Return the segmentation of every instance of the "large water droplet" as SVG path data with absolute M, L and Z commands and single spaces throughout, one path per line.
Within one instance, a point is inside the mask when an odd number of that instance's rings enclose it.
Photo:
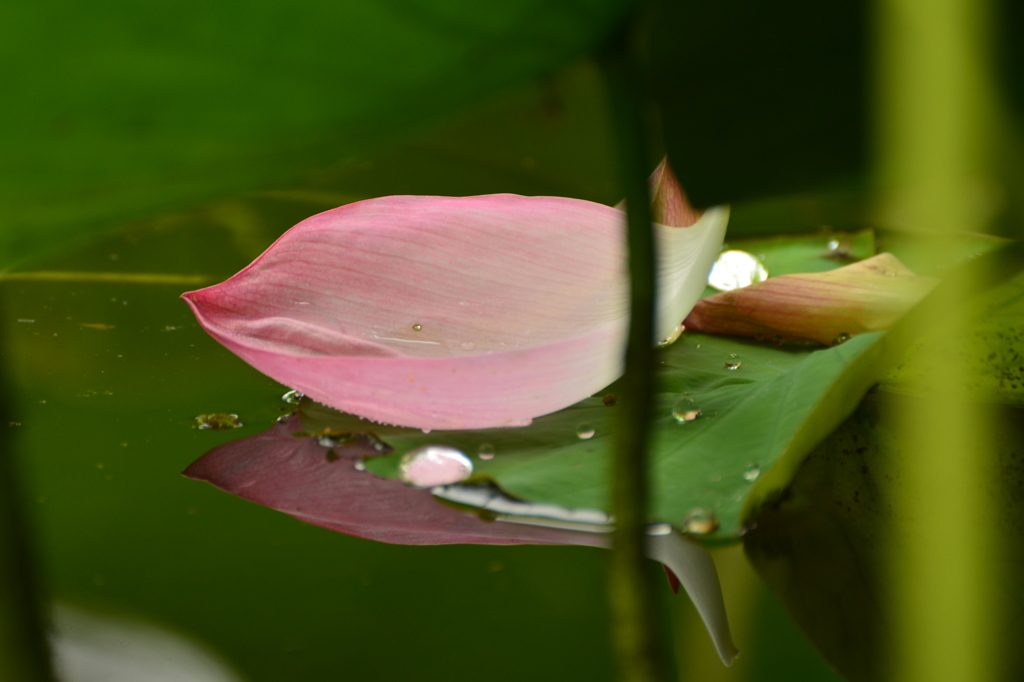
M 748 286 L 766 280 L 769 274 L 766 268 L 754 255 L 744 251 L 736 250 L 727 250 L 721 254 L 713 266 L 708 278 L 708 285 L 720 291 L 728 291 Z
M 731 353 L 726 356 L 725 363 L 725 368 L 731 370 L 735 370 L 739 368 L 742 363 L 742 359 L 737 353 Z
M 760 464 L 752 463 L 747 466 L 742 475 L 745 481 L 755 481 L 759 477 L 761 470 Z
M 296 390 L 290 390 L 282 396 L 282 400 L 287 403 L 295 405 L 299 404 L 301 400 L 305 397 L 302 393 Z
M 455 483 L 463 481 L 470 477 L 473 471 L 472 461 L 459 450 L 445 446 L 430 445 L 414 449 L 402 457 L 399 464 L 399 475 L 402 480 L 417 487 L 430 487 Z
M 197 416 L 196 419 L 199 429 L 208 430 L 229 430 L 242 427 L 243 425 L 239 420 L 237 414 L 221 413 L 212 413 Z
M 659 341 L 657 345 L 659 348 L 668 346 L 677 341 L 685 330 L 685 326 L 680 322 L 668 337 Z
M 694 534 L 707 534 L 712 532 L 718 528 L 719 522 L 713 511 L 703 508 L 694 508 L 688 514 L 683 525 L 683 531 Z
M 590 424 L 585 422 L 578 425 L 576 432 L 577 437 L 582 440 L 586 440 L 591 438 L 595 435 L 596 431 L 594 427 Z
M 481 460 L 492 460 L 495 456 L 495 446 L 489 443 L 482 443 L 478 448 L 478 455 Z
M 673 407 L 672 414 L 675 420 L 679 423 L 686 423 L 694 421 L 701 416 L 701 411 L 695 400 L 688 396 L 682 396 L 676 402 Z

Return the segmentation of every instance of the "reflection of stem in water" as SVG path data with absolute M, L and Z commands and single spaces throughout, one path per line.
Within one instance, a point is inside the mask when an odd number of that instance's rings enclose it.
M 0 680 L 16 682 L 53 682 L 49 652 L 42 625 L 31 547 L 26 521 L 23 514 L 24 504 L 17 484 L 18 474 L 8 427 L 0 427 L 6 429 L 0 433 Z M 0 401 L 9 394 L 0 380 Z M 7 415 L 6 405 L 0 402 L 0 419 Z
M 41 281 L 64 282 L 102 282 L 148 284 L 201 285 L 215 281 L 214 277 L 199 275 L 191 275 L 152 273 L 92 272 L 84 271 L 31 271 L 27 272 L 0 273 L 0 281 Z
M 225 228 L 231 236 L 239 252 L 251 259 L 260 255 L 266 248 L 272 240 L 266 225 L 258 212 L 251 206 L 241 201 L 226 201 L 214 205 L 207 209 L 207 215 L 212 222 Z

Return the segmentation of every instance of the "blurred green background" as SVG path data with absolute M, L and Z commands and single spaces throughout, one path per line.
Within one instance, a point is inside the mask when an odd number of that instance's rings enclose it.
M 868 5 L 850 0 L 824 5 L 801 0 L 750 10 L 748 2 L 706 5 L 616 0 L 511 0 L 495 6 L 462 0 L 347 0 L 331 3 L 98 0 L 84 4 L 11 0 L 0 6 L 0 269 L 4 365 L 10 390 L 8 444 L 18 460 L 41 582 L 51 598 L 89 610 L 151 621 L 212 648 L 249 680 L 612 679 L 602 551 L 574 547 L 393 547 L 330 533 L 179 476 L 181 469 L 218 443 L 263 431 L 282 413 L 284 388 L 254 371 L 202 333 L 178 297 L 183 291 L 228 278 L 301 218 L 357 199 L 394 194 L 470 195 L 497 192 L 566 196 L 613 204 L 621 198 L 599 57 L 623 27 L 635 28 L 648 82 L 653 159 L 667 149 L 697 204 L 734 201 L 730 237 L 869 227 L 878 216 L 866 199 L 870 105 Z M 735 548 L 716 551 L 741 657 L 731 670 L 721 667 L 687 599 L 664 593 L 664 632 L 683 680 L 836 680 Z M 1013 125 L 1022 79 L 1013 29 L 1024 17 L 1012 3 L 997 3 L 1001 41 L 993 43 L 1009 106 L 997 118 L 992 173 L 970 189 L 973 228 L 1016 235 L 1024 209 L 1023 148 Z M 230 432 L 199 431 L 194 417 L 209 412 L 237 413 L 244 427 Z M 149 283 L 138 275 L 166 274 L 170 283 Z

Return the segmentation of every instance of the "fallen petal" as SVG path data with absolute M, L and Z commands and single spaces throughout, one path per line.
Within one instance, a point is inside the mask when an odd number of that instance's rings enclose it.
M 786 275 L 711 296 L 697 303 L 684 322 L 688 330 L 708 333 L 759 338 L 778 338 L 785 341 L 817 343 L 827 345 L 840 342 L 854 335 L 887 329 L 936 285 L 937 279 L 916 276 L 891 254 L 883 253 L 868 259 L 827 272 Z
M 524 425 L 535 417 L 566 407 L 606 386 L 621 374 L 628 310 L 623 213 L 607 206 L 574 199 L 496 195 L 476 197 L 389 197 L 354 203 L 307 219 L 285 234 L 252 264 L 223 284 L 183 294 L 202 326 L 220 342 L 262 372 L 317 401 L 375 421 L 431 429 L 461 429 Z M 712 209 L 690 228 L 660 228 L 659 339 L 672 332 L 699 297 L 706 275 L 723 239 L 728 210 Z

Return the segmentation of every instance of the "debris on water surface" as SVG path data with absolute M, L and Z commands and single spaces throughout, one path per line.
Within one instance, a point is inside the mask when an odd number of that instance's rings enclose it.
M 197 416 L 196 419 L 199 429 L 212 430 L 229 430 L 242 427 L 243 425 L 239 420 L 237 414 L 223 413 L 211 413 Z

